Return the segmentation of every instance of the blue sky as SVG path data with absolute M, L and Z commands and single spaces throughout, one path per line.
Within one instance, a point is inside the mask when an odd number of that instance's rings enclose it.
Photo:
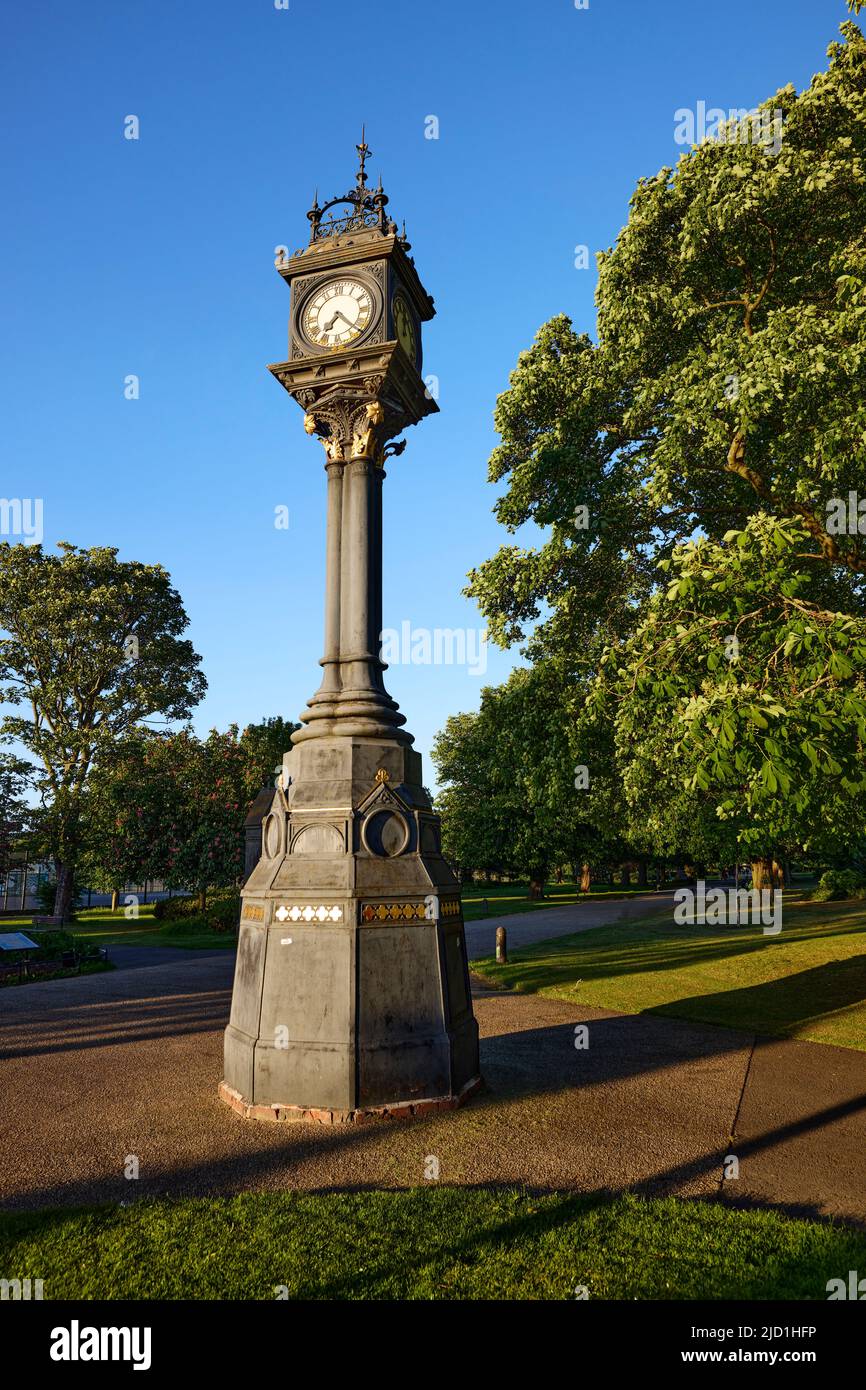
M 7 8 L 2 23 L 3 214 L 0 237 L 8 327 L 2 342 L 2 466 L 0 496 L 44 499 L 45 543 L 115 544 L 123 557 L 163 563 L 183 597 L 210 689 L 194 720 L 200 731 L 272 715 L 296 717 L 319 682 L 322 633 L 325 479 L 321 447 L 303 433 L 301 412 L 265 368 L 286 357 L 289 294 L 273 266 L 275 246 L 307 244 L 306 210 L 318 185 L 321 200 L 351 186 L 362 120 L 395 217 L 406 220 L 416 265 L 439 311 L 425 332 L 425 371 L 439 376 L 441 413 L 410 432 L 407 453 L 392 462 L 385 486 L 385 626 L 480 628 L 478 612 L 461 594 L 467 572 L 508 539 L 490 513 L 496 494 L 486 479 L 496 397 L 541 323 L 560 311 L 593 333 L 595 270 L 575 270 L 575 247 L 607 248 L 623 225 L 636 179 L 675 161 L 674 111 L 692 106 L 751 107 L 787 83 L 807 86 L 846 12 L 844 0 L 737 0 L 688 7 L 670 0 L 594 0 L 582 11 L 570 0 L 439 0 L 291 0 L 284 11 L 268 0 L 44 2 Z M 505 679 L 518 654 L 491 651 L 484 676 L 453 666 L 394 666 L 386 677 L 424 756 L 449 713 L 477 707 L 482 685 Z M 140 377 L 140 399 L 123 398 L 127 375 Z M 139 116 L 140 139 L 123 138 L 127 115 Z M 274 527 L 274 508 L 289 506 L 289 530 Z M 439 139 L 424 138 L 430 115 L 439 119 Z

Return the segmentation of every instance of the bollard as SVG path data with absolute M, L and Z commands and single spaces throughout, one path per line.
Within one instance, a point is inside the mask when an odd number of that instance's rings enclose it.
M 496 931 L 496 962 L 499 964 L 507 964 L 507 949 L 506 930 L 505 926 L 499 926 Z

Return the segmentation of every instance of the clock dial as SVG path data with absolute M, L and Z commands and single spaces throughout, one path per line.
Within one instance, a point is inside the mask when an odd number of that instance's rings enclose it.
M 414 364 L 417 357 L 417 337 L 413 317 L 407 302 L 401 295 L 397 295 L 393 302 L 393 315 L 397 339 Z
M 371 320 L 373 306 L 370 293 L 364 285 L 353 279 L 335 279 L 322 286 L 310 297 L 303 311 L 302 325 L 305 336 L 316 345 L 335 348 L 351 343 L 365 331 Z

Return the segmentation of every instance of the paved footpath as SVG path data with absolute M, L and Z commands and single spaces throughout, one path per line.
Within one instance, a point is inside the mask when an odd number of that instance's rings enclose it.
M 233 948 L 182 948 L 167 946 L 135 946 L 111 945 L 107 949 L 110 962 L 118 969 L 140 968 L 223 955 L 229 955 L 233 961 L 235 953 Z
M 714 1195 L 866 1222 L 866 1063 L 862 1053 L 810 1043 L 778 1041 L 646 1015 L 632 1016 L 526 995 L 480 991 L 476 1000 L 486 1089 L 458 1112 L 406 1122 L 335 1128 L 245 1123 L 216 1099 L 233 969 L 232 956 L 195 954 L 194 958 L 4 990 L 0 1004 L 0 1204 L 7 1209 L 124 1200 L 156 1195 L 221 1195 L 238 1191 L 409 1186 L 423 1183 L 427 1155 L 439 1157 L 441 1180 L 453 1183 L 524 1183 L 533 1187 L 588 1191 L 632 1189 L 651 1194 Z M 740 1160 L 739 1181 L 722 1182 L 723 1159 L 733 1152 Z M 124 1180 L 124 1162 L 131 1153 L 140 1159 L 140 1179 Z M 574 1049 L 577 1023 L 589 1024 L 589 1050 Z
M 635 895 L 625 899 L 589 899 L 568 905 L 488 918 L 468 923 L 465 928 L 469 960 L 473 960 L 494 955 L 496 930 L 500 926 L 506 926 L 508 951 L 512 951 L 536 942 L 548 940 L 658 911 L 673 904 L 673 890 L 664 892 Z

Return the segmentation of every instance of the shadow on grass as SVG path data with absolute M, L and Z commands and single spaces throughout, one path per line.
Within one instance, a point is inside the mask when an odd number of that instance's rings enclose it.
M 678 927 L 670 920 L 627 920 L 519 948 L 512 955 L 507 966 L 498 966 L 490 956 L 473 962 L 473 967 L 490 979 L 518 992 L 532 993 L 547 988 L 564 987 L 578 980 L 588 983 L 601 979 L 665 972 L 701 964 L 729 960 L 791 944 L 866 934 L 866 914 L 861 903 L 857 905 L 854 921 L 849 924 L 835 920 L 822 928 L 810 921 L 794 924 L 775 937 L 764 937 L 753 927 L 733 927 L 725 929 L 688 926 Z
M 866 1000 L 866 954 L 826 962 L 815 967 L 749 986 L 701 995 L 694 995 L 641 1010 L 642 1016 L 679 1017 L 718 1026 L 734 1026 L 768 1036 L 791 1037 L 803 1029 Z
M 64 1279 L 68 1279 L 86 1222 L 92 1281 L 87 1296 L 100 1298 L 193 1297 L 274 1298 L 274 1285 L 286 1283 L 292 1298 L 327 1300 L 378 1298 L 572 1298 L 583 1283 L 593 1297 L 660 1299 L 825 1299 L 828 1281 L 866 1263 L 866 1235 L 835 1224 L 796 1225 L 772 1212 L 749 1210 L 735 1214 L 705 1199 L 650 1204 L 602 1190 L 580 1195 L 538 1193 L 522 1187 L 439 1187 L 395 1192 L 362 1188 L 350 1193 L 287 1194 L 197 1205 L 193 1212 L 174 1203 L 139 1203 L 122 1212 L 102 1207 L 83 1214 L 55 1211 L 0 1218 L 0 1246 L 5 1266 L 28 1278 L 21 1261 Z

